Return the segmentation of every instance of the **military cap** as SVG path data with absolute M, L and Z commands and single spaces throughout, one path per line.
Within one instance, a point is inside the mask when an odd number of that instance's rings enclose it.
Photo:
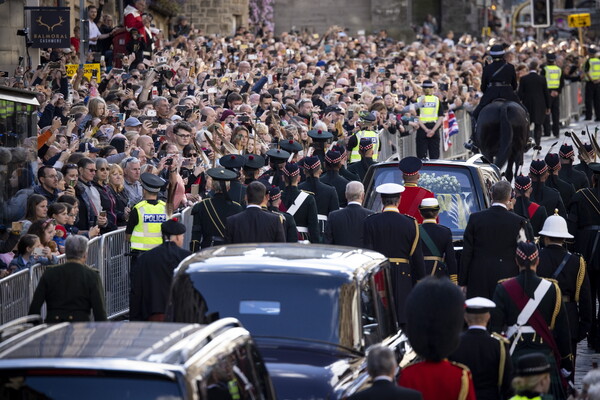
M 333 134 L 329 132 L 320 130 L 313 130 L 315 129 L 308 131 L 308 136 L 312 138 L 315 141 L 325 141 L 330 139 L 333 138 Z
M 236 173 L 236 172 L 226 169 L 222 167 L 215 167 L 217 168 L 212 168 L 206 171 L 207 175 L 211 177 L 212 179 L 222 181 L 230 181 L 235 179 L 239 176 Z
M 527 261 L 531 262 L 538 258 L 539 254 L 538 249 L 535 243 L 527 242 L 519 242 L 517 245 L 516 254 L 516 258 L 523 261 Z
M 559 156 L 564 159 L 570 159 L 574 158 L 574 151 L 573 146 L 570 145 L 566 143 L 565 143 L 560 147 L 559 152 Z
M 425 89 L 428 88 L 434 88 L 434 85 L 432 81 L 430 80 L 426 80 L 424 81 L 423 81 L 421 86 Z
M 472 314 L 479 314 L 489 312 L 497 306 L 492 300 L 482 297 L 476 297 L 465 300 L 465 312 Z
M 262 156 L 254 154 L 248 154 L 244 156 L 245 160 L 245 162 L 243 168 L 246 170 L 256 170 L 261 168 L 266 165 L 265 164 L 265 160 Z
M 376 120 L 376 118 L 374 114 L 370 112 L 362 111 L 360 112 L 359 113 L 359 117 L 362 121 L 369 122 L 375 122 Z
M 493 57 L 499 57 L 504 55 L 505 53 L 504 47 L 502 45 L 498 44 L 497 45 L 493 45 L 490 49 L 489 54 Z
M 539 233 L 540 236 L 545 236 L 553 238 L 572 239 L 575 237 L 569 233 L 566 220 L 558 214 L 557 209 L 555 214 L 548 217 L 545 221 L 542 229 Z
M 546 60 L 550 62 L 554 62 L 556 59 L 556 54 L 554 53 L 548 53 L 546 56 Z
M 156 193 L 160 192 L 160 189 L 167 183 L 163 179 L 158 176 L 151 173 L 146 172 L 141 175 L 140 179 L 142 187 L 147 191 L 152 193 Z
M 369 138 L 361 138 L 359 144 L 359 150 L 368 150 L 373 148 L 373 141 Z
M 545 161 L 549 169 L 552 170 L 558 169 L 560 165 L 560 159 L 558 154 L 556 153 L 548 153 L 545 157 Z
M 343 158 L 343 157 L 340 153 L 340 152 L 333 150 L 329 150 L 325 155 L 325 159 L 326 163 L 331 164 L 336 164 L 341 162 Z
M 278 185 L 273 185 L 269 187 L 267 187 L 267 192 L 271 201 L 273 201 L 277 200 L 281 198 L 281 191 Z
M 244 166 L 245 162 L 245 158 L 243 156 L 234 154 L 229 154 L 224 156 L 219 159 L 219 164 L 225 168 L 232 170 L 237 169 L 238 169 Z
M 294 163 L 286 163 L 286 164 L 283 169 L 283 173 L 287 176 L 289 177 L 293 177 L 299 175 L 300 171 L 298 165 Z
M 460 342 L 460 334 L 462 330 L 464 321 L 464 305 L 465 299 L 461 289 L 446 278 L 426 277 L 418 283 L 410 292 L 405 305 L 407 324 L 406 332 L 410 342 L 416 353 L 428 361 L 440 361 L 449 356 L 458 346 Z
M 590 169 L 591 169 L 594 174 L 600 174 L 600 163 L 594 162 L 592 163 L 587 164 Z
M 530 173 L 534 175 L 543 175 L 548 170 L 548 166 L 544 160 L 539 159 L 537 160 L 533 160 L 530 165 Z
M 520 357 L 516 362 L 516 366 L 515 375 L 520 377 L 544 374 L 545 373 L 549 373 L 551 370 L 551 365 L 546 356 L 542 353 L 530 353 Z
M 162 234 L 166 236 L 175 235 L 179 235 L 184 234 L 186 231 L 186 227 L 175 218 L 172 219 L 168 220 L 161 225 L 161 230 Z
M 303 160 L 303 167 L 309 170 L 320 168 L 321 164 L 320 159 L 316 156 L 312 156 L 310 157 L 305 157 Z
M 587 152 L 591 154 L 591 153 L 595 153 L 595 149 L 594 148 L 591 144 L 587 143 L 584 143 L 583 146 Z
M 290 153 L 297 153 L 302 150 L 302 145 L 299 143 L 293 140 L 283 140 L 279 142 L 279 144 L 280 148 Z
M 525 191 L 532 187 L 531 178 L 528 176 L 520 175 L 515 178 L 515 183 L 514 185 L 515 189 L 519 190 L 520 191 Z
M 435 198 L 426 198 L 421 201 L 421 202 L 419 206 L 419 209 L 432 209 L 439 210 L 440 206 L 438 200 Z
M 269 149 L 266 154 L 269 158 L 270 161 L 276 164 L 278 164 L 286 161 L 289 159 L 290 155 L 287 151 L 279 149 Z
M 415 175 L 419 172 L 423 165 L 421 160 L 417 157 L 412 156 L 408 156 L 399 161 L 399 168 L 403 173 L 405 175 Z
M 345 147 L 341 145 L 337 144 L 336 144 L 331 147 L 331 150 L 339 152 L 342 157 L 346 156 L 347 151 Z
M 396 196 L 400 194 L 405 191 L 405 187 L 402 185 L 394 183 L 386 183 L 380 185 L 376 187 L 376 192 L 381 194 L 381 196 Z

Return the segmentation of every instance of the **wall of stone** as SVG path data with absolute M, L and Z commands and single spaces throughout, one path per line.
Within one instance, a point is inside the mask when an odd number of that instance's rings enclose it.
M 231 35 L 238 26 L 248 26 L 248 21 L 249 9 L 248 0 L 192 0 L 186 2 L 183 13 L 189 17 L 195 28 L 200 29 L 206 33 L 210 34 L 219 33 L 225 35 Z

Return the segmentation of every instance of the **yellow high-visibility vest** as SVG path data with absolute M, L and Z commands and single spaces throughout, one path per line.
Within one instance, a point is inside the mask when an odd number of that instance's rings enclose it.
M 589 69 L 588 74 L 593 82 L 600 79 L 600 58 L 594 57 L 589 59 Z
M 355 134 L 357 140 L 357 144 L 351 151 L 350 159 L 350 163 L 360 161 L 361 157 L 359 151 L 360 140 L 363 138 L 370 138 L 373 143 L 373 160 L 377 161 L 379 145 L 379 138 L 377 133 L 373 131 L 360 131 Z
M 420 107 L 419 112 L 420 112 L 419 117 L 420 121 L 424 123 L 435 122 L 437 121 L 439 117 L 438 115 L 440 104 L 439 97 L 432 95 L 426 95 L 419 98 L 419 102 L 423 101 L 423 106 Z
M 155 206 L 144 200 L 134 206 L 134 211 L 138 213 L 138 223 L 133 230 L 131 237 L 131 249 L 146 251 L 154 248 L 163 243 L 161 231 L 161 224 L 167 221 L 166 206 L 165 202 L 159 200 Z
M 545 76 L 547 83 L 547 87 L 552 90 L 554 89 L 558 89 L 560 85 L 560 80 L 562 72 L 558 66 L 554 65 L 548 65 L 544 67 L 545 71 Z

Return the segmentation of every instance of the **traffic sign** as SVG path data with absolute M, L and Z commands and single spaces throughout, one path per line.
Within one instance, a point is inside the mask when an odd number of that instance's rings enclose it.
M 586 27 L 591 26 L 591 17 L 589 13 L 586 13 L 582 14 L 573 14 L 568 16 L 568 23 L 569 27 L 574 28 Z

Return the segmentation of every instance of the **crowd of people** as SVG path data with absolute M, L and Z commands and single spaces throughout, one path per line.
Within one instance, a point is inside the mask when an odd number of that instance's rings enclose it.
M 100 81 L 84 75 L 82 68 L 68 78 L 65 65 L 77 61 L 81 34 L 75 29 L 70 48 L 44 51 L 39 69 L 25 70 L 20 66 L 8 82 L 9 86 L 35 91 L 38 101 L 38 136 L 13 151 L 34 155 L 14 158 L 6 174 L 7 201 L 1 206 L 5 226 L 0 251 L 0 276 L 6 276 L 36 263 L 55 264 L 70 236 L 94 237 L 124 227 L 131 243 L 133 262 L 160 245 L 165 237 L 160 227 L 174 211 L 191 206 L 194 218 L 191 252 L 222 243 L 269 241 L 343 244 L 381 251 L 393 265 L 395 299 L 401 325 L 407 322 L 404 306 L 412 287 L 425 275 L 445 275 L 466 290 L 467 297 L 491 298 L 502 311 L 507 295 L 496 284 L 500 279 L 524 276 L 527 296 L 533 294 L 537 261 L 539 276 L 556 277 L 555 304 L 547 318 L 552 329 L 564 299 L 571 326 L 557 325 L 562 340 L 553 348 L 540 346 L 544 354 L 557 353 L 567 361 L 553 363 L 572 373 L 572 347 L 589 333 L 591 347 L 600 347 L 595 305 L 600 286 L 597 244 L 600 213 L 597 203 L 599 177 L 593 144 L 576 145 L 581 162 L 575 166 L 575 152 L 570 142 L 532 162 L 527 176 L 517 176 L 513 185 L 504 181 L 491 188 L 492 208 L 471 216 L 466 228 L 461 262 L 456 261 L 450 230 L 436 223 L 440 207 L 433 193 L 418 186 L 422 158 L 439 159 L 443 117 L 452 111 L 475 112 L 489 84 L 483 70 L 500 55 L 515 66 L 515 82 L 505 82 L 514 94 L 520 79 L 543 63 L 560 68 L 559 87 L 566 81 L 588 80 L 593 95 L 597 61 L 582 58 L 577 39 L 550 37 L 541 44 L 529 39 L 512 43 L 500 36 L 484 43 L 469 35 L 438 37 L 427 26 L 419 41 L 407 43 L 389 38 L 385 31 L 355 36 L 336 26 L 321 35 L 295 31 L 277 36 L 263 28 L 256 31 L 240 28 L 233 36 L 207 35 L 195 28 L 182 16 L 167 35 L 154 27 L 145 0 L 138 0 L 127 6 L 122 24 L 98 7 L 88 7 L 90 30 L 90 61 L 98 57 L 102 67 Z M 400 137 L 416 141 L 417 156 L 400 160 L 404 186 L 389 183 L 377 188 L 384 210 L 377 216 L 361 207 L 365 194 L 362 182 L 371 165 L 395 155 Z M 492 313 L 491 326 L 498 329 L 516 324 L 517 312 Z M 516 247 L 518 235 L 526 242 L 543 236 L 544 250 Z M 575 235 L 574 249 L 583 256 L 565 257 L 564 243 Z M 126 37 L 125 49 L 115 45 L 116 37 Z M 555 70 L 549 69 L 547 80 L 555 83 Z M 548 98 L 544 112 L 555 109 Z M 480 268 L 493 263 L 493 272 Z M 539 142 L 540 128 L 533 137 Z

